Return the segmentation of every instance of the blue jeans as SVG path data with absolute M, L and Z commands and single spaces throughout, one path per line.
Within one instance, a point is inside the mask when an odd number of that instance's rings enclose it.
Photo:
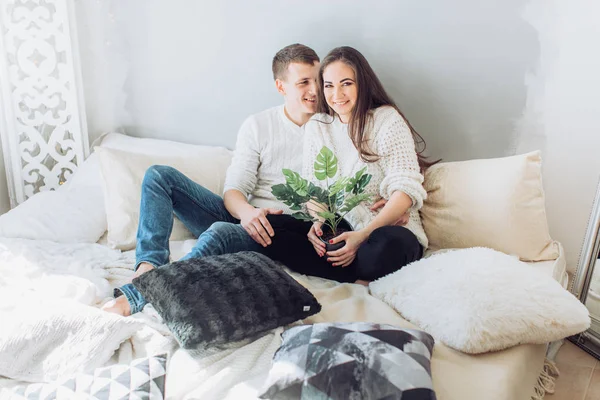
M 167 166 L 153 165 L 146 171 L 142 185 L 139 224 L 137 234 L 136 261 L 135 270 L 143 261 L 157 268 L 169 263 L 169 240 L 173 224 L 173 215 L 177 216 L 183 223 L 198 239 L 193 249 L 181 259 L 185 259 L 245 251 L 262 251 L 263 247 L 254 241 L 234 217 L 226 209 L 222 198 L 196 183 L 174 168 Z M 115 296 L 125 295 L 130 305 L 132 314 L 141 311 L 146 303 L 143 297 L 131 283 L 115 290 Z

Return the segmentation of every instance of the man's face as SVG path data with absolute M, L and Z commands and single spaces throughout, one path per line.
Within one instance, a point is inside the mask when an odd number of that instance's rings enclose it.
M 319 67 L 319 63 L 315 62 L 313 65 L 301 63 L 291 63 L 288 67 L 286 76 L 282 79 L 277 79 L 276 84 L 279 92 L 284 95 L 286 108 L 288 112 L 293 114 L 298 113 L 313 114 L 316 112 L 317 92 L 317 82 Z

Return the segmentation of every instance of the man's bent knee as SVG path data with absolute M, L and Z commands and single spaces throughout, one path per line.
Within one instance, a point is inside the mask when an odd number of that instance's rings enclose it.
M 221 235 L 225 235 L 237 233 L 244 229 L 238 224 L 222 221 L 217 221 L 212 224 L 208 229 L 216 234 Z
M 179 173 L 179 171 L 171 166 L 161 165 L 152 165 L 146 170 L 143 181 L 143 185 L 146 185 L 152 182 L 160 181 L 164 181 L 168 177 L 173 175 Z

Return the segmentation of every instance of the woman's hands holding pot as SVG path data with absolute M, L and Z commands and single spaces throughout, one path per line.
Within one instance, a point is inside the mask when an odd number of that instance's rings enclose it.
M 334 244 L 343 241 L 347 242 L 342 248 L 334 251 L 327 252 L 327 261 L 332 263 L 332 266 L 338 266 L 345 267 L 351 264 L 354 259 L 355 259 L 357 251 L 360 246 L 369 236 L 360 231 L 347 231 L 335 237 L 329 241 L 330 244 Z
M 326 245 L 319 237 L 323 235 L 322 228 L 323 223 L 316 220 L 311 227 L 307 235 L 309 240 L 315 249 L 315 250 L 320 257 L 324 256 L 326 252 Z

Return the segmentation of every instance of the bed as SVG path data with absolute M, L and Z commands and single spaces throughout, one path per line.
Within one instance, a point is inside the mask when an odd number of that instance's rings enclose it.
M 98 308 L 111 298 L 112 288 L 127 282 L 132 273 L 134 262 L 134 250 L 122 251 L 109 247 L 106 234 L 94 243 L 58 243 L 53 241 L 30 238 L 20 230 L 21 238 L 0 238 L 0 292 L 4 292 L 2 310 L 19 308 L 19 296 L 32 293 L 41 298 L 56 298 L 81 303 Z M 241 342 L 226 349 L 213 349 L 205 351 L 189 351 L 180 348 L 151 305 L 132 318 L 145 325 L 120 344 L 106 365 L 122 364 L 150 354 L 170 353 L 166 377 L 166 398 L 171 399 L 256 399 L 269 371 L 274 353 L 280 347 L 283 328 L 278 328 L 251 342 Z M 436 342 L 431 362 L 432 375 L 437 398 L 441 400 L 526 400 L 543 397 L 541 378 L 544 369 L 547 344 L 520 345 L 501 351 L 477 355 L 471 355 L 454 350 L 440 342 Z M 368 287 L 355 284 L 342 284 L 318 278 L 305 276 L 289 272 L 295 279 L 312 292 L 322 306 L 322 311 L 301 322 L 306 323 L 345 321 L 365 321 L 390 324 L 410 328 L 416 328 L 391 307 L 369 294 Z M 530 262 L 531 267 L 539 270 L 558 281 L 565 288 L 567 284 L 566 264 L 563 247 L 558 244 L 559 254 L 555 260 Z M 96 181 L 99 173 L 96 166 L 88 166 L 73 186 L 87 187 L 87 191 L 96 190 L 96 201 L 103 188 Z M 195 240 L 171 240 L 172 259 L 177 260 L 194 245 Z M 6 397 L 9 389 L 27 383 L 0 377 L 0 394 Z M 66 218 L 56 211 L 52 217 L 54 221 Z M 30 221 L 22 219 L 20 224 L 31 225 Z M 70 220 L 69 224 L 78 225 L 78 220 Z M 0 230 L 0 236 L 7 236 L 7 232 Z M 127 139 L 122 146 L 131 147 Z M 50 211 L 37 211 L 37 215 Z M 39 226 L 33 234 L 39 234 Z

